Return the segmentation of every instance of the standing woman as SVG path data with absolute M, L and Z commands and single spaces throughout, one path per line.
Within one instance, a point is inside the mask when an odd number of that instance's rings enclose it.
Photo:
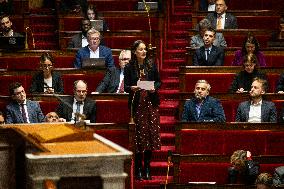
M 146 44 L 142 40 L 138 40 L 133 43 L 131 50 L 131 59 L 130 63 L 126 66 L 124 72 L 124 76 L 125 92 L 129 92 L 129 105 L 133 119 L 134 117 L 135 124 L 135 145 L 136 149 L 135 153 L 135 175 L 137 180 L 143 180 L 142 165 L 142 157 L 144 153 L 144 180 L 151 180 L 150 169 L 150 165 L 152 153 L 153 150 L 159 150 L 161 147 L 161 143 L 159 131 L 160 130 L 159 111 L 159 98 L 157 90 L 158 90 L 161 84 L 159 73 L 155 64 L 148 56 Z M 154 81 L 154 89 L 150 90 L 144 90 L 137 86 L 137 80 Z
M 35 75 L 33 76 L 32 83 L 30 89 L 30 93 L 42 93 L 51 94 L 56 93 L 60 94 L 64 93 L 63 82 L 59 73 L 53 71 L 54 65 L 54 60 L 52 55 L 48 53 L 43 53 L 40 58 L 40 62 L 39 66 L 41 71 Z

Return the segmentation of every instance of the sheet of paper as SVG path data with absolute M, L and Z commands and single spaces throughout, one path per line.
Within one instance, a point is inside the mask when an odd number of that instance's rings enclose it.
M 141 89 L 148 90 L 154 90 L 154 81 L 139 81 L 141 80 L 137 81 L 137 86 L 141 88 Z

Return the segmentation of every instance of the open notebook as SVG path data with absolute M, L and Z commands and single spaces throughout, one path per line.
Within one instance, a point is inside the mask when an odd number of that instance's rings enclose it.
M 103 20 L 90 20 L 91 24 L 92 27 L 98 31 L 103 31 Z

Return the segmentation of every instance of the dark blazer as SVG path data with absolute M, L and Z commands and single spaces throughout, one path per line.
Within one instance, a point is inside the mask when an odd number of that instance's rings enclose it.
M 39 73 L 33 76 L 32 83 L 30 89 L 30 93 L 43 93 L 44 91 L 44 79 L 43 72 L 39 72 Z M 63 82 L 61 78 L 61 74 L 53 71 L 52 74 L 52 88 L 53 88 L 55 93 L 61 94 L 65 93 L 64 92 Z
M 212 48 L 209 55 L 207 61 L 206 58 L 205 51 L 205 47 L 203 46 L 196 50 L 193 57 L 193 65 L 196 66 L 223 66 L 224 62 L 224 52 L 223 48 L 212 45 Z
M 251 85 L 254 78 L 256 77 L 267 80 L 267 78 L 266 74 L 263 73 L 258 71 L 259 70 L 255 70 L 251 73 L 249 73 L 245 71 L 242 71 L 237 74 L 236 75 L 229 89 L 229 92 L 234 93 L 240 88 L 243 88 L 244 90 L 249 92 L 251 89 Z
M 56 111 L 59 116 L 60 117 L 66 119 L 67 122 L 71 121 L 73 109 L 72 108 L 74 100 L 74 99 L 73 95 L 72 97 L 69 97 L 62 99 L 65 102 L 61 102 L 57 108 L 57 110 Z M 95 123 L 96 117 L 96 106 L 95 101 L 89 98 L 86 98 L 84 102 L 83 113 L 84 114 L 86 115 L 86 120 L 90 120 L 91 123 Z
M 20 106 L 16 101 L 13 101 L 7 105 L 6 108 L 6 122 L 7 124 L 20 123 L 24 123 L 24 122 L 21 111 Z M 39 123 L 44 121 L 44 116 L 41 110 L 39 103 L 35 101 L 27 100 L 26 103 L 29 119 L 30 123 Z
M 68 44 L 68 47 L 66 48 L 82 48 L 82 33 L 78 33 L 80 34 L 77 34 L 73 36 L 72 37 Z
M 261 122 L 277 122 L 277 115 L 276 108 L 274 103 L 269 101 L 264 101 L 263 99 L 261 107 Z M 236 122 L 248 122 L 249 116 L 250 106 L 251 102 L 250 101 L 247 101 L 240 103 L 237 110 L 236 118 Z
M 105 59 L 105 65 L 107 68 L 114 67 L 114 62 L 111 49 L 105 46 L 101 45 L 99 47 L 99 57 L 104 57 Z M 90 58 L 90 53 L 89 46 L 84 47 L 80 48 L 76 54 L 74 65 L 75 68 L 82 68 L 82 60 L 85 58 Z
M 103 93 L 103 92 L 112 93 L 116 93 L 116 90 L 117 92 L 119 86 L 120 78 L 121 69 L 116 67 L 112 67 L 107 70 L 105 75 L 103 79 L 99 85 L 96 89 L 96 92 Z
M 130 110 L 131 108 L 132 101 L 134 94 L 132 90 L 131 91 L 131 86 L 136 86 L 137 84 L 138 79 L 139 79 L 135 68 L 134 67 L 133 62 L 131 62 L 125 66 L 124 71 L 124 88 L 125 92 L 129 93 L 129 99 L 128 103 Z M 155 90 L 157 90 L 153 93 L 148 92 L 148 96 L 149 96 L 153 106 L 158 106 L 160 103 L 159 97 L 157 92 L 161 85 L 161 82 L 159 73 L 155 64 L 153 64 L 152 68 L 146 74 L 146 80 L 151 81 L 155 81 L 154 84 Z M 135 111 L 139 103 L 140 95 L 140 91 L 138 91 L 135 93 L 135 97 L 133 101 L 133 111 Z
M 283 91 L 284 91 L 284 74 L 282 73 L 279 78 L 278 83 L 277 81 L 276 92 Z
M 191 99 L 185 102 L 183 111 L 182 116 L 182 121 L 185 122 L 225 122 L 226 120 L 224 111 L 222 105 L 219 100 L 209 96 L 208 95 L 204 101 L 203 100 L 203 104 L 201 107 L 200 113 L 199 117 L 198 117 L 196 109 L 196 104 L 198 103 L 196 98 Z
M 238 27 L 237 20 L 235 16 L 230 13 L 226 12 L 225 18 L 225 22 L 224 29 L 237 29 Z M 210 13 L 206 16 L 206 20 L 207 19 L 210 21 L 213 28 L 216 29 L 217 17 L 217 13 L 215 12 L 211 13 Z

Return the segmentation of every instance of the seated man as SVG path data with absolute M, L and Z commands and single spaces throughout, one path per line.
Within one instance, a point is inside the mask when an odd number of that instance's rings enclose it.
M 265 94 L 267 87 L 267 81 L 263 79 L 257 78 L 255 78 L 252 83 L 250 92 L 249 93 L 250 97 L 250 101 L 246 101 L 239 104 L 237 111 L 236 120 L 236 122 L 254 122 L 258 123 L 263 122 L 277 122 L 277 116 L 275 104 L 272 102 L 266 101 L 262 99 L 262 95 Z
M 105 92 L 110 93 L 124 93 L 124 68 L 126 64 L 128 64 L 131 58 L 131 51 L 129 50 L 122 50 L 119 56 L 119 68 L 115 67 L 109 68 L 106 73 L 104 78 L 97 88 L 96 87 L 96 92 L 101 93 Z
M 210 21 L 206 19 L 202 19 L 199 23 L 198 26 L 199 34 L 195 35 L 191 37 L 190 46 L 193 47 L 199 47 L 204 46 L 204 44 L 203 37 L 206 30 L 211 27 L 211 25 Z M 222 33 L 218 32 L 217 32 L 215 36 L 215 38 L 213 42 L 213 45 L 219 47 L 227 47 L 227 44 L 224 37 Z
M 15 123 L 39 123 L 44 121 L 44 116 L 41 110 L 39 103 L 35 101 L 33 101 L 26 99 L 26 94 L 24 89 L 21 83 L 17 82 L 13 82 L 15 83 L 11 83 L 9 87 L 9 91 L 11 98 L 13 101 L 6 106 L 6 123 L 10 124 Z
M 106 68 L 114 67 L 114 61 L 112 56 L 112 52 L 110 48 L 106 47 L 107 46 L 100 45 L 101 36 L 100 32 L 94 29 L 90 29 L 87 33 L 87 37 L 88 45 L 82 48 L 80 48 L 76 54 L 74 65 L 75 68 L 82 68 L 82 60 L 85 58 L 98 58 L 102 57 L 105 58 L 105 64 Z
M 87 83 L 82 80 L 78 80 L 74 82 L 74 97 L 69 97 L 65 99 L 61 99 L 61 102 L 58 107 L 56 111 L 60 118 L 64 118 L 67 122 L 73 121 L 76 122 L 82 120 L 90 120 L 91 123 L 95 123 L 96 115 L 96 107 L 95 103 L 96 102 L 91 99 L 87 98 Z
M 49 112 L 45 117 L 45 122 L 50 122 L 48 123 L 55 122 L 63 122 L 66 121 L 62 118 L 59 118 L 59 117 L 56 112 Z
M 227 8 L 226 0 L 216 0 L 215 5 L 215 12 L 211 13 L 209 13 L 206 17 L 211 23 L 213 28 L 218 30 L 223 29 L 237 29 L 238 27 L 237 20 L 235 16 L 230 13 L 226 12 L 228 7 Z
M 193 65 L 196 66 L 222 66 L 224 63 L 224 52 L 223 48 L 214 46 L 213 43 L 215 39 L 215 35 L 216 33 L 214 29 L 212 28 L 208 28 L 205 32 L 203 37 L 204 45 L 197 49 L 196 50 L 193 56 Z
M 12 23 L 9 17 L 8 16 L 5 16 L 1 17 L 1 30 L 0 37 L 21 37 L 22 35 L 18 33 L 13 31 L 12 27 Z
M 209 96 L 210 86 L 210 84 L 205 80 L 198 80 L 195 86 L 194 93 L 195 93 L 195 97 L 185 102 L 184 109 L 182 115 L 182 121 L 185 122 L 224 122 L 226 121 L 224 111 L 220 101 L 214 98 Z
M 73 36 L 72 37 L 68 44 L 68 48 L 80 48 L 84 47 L 88 45 L 87 38 L 87 33 L 90 28 L 91 30 L 91 23 L 89 19 L 84 18 L 83 20 L 82 18 L 81 25 L 81 33 L 79 33 Z

